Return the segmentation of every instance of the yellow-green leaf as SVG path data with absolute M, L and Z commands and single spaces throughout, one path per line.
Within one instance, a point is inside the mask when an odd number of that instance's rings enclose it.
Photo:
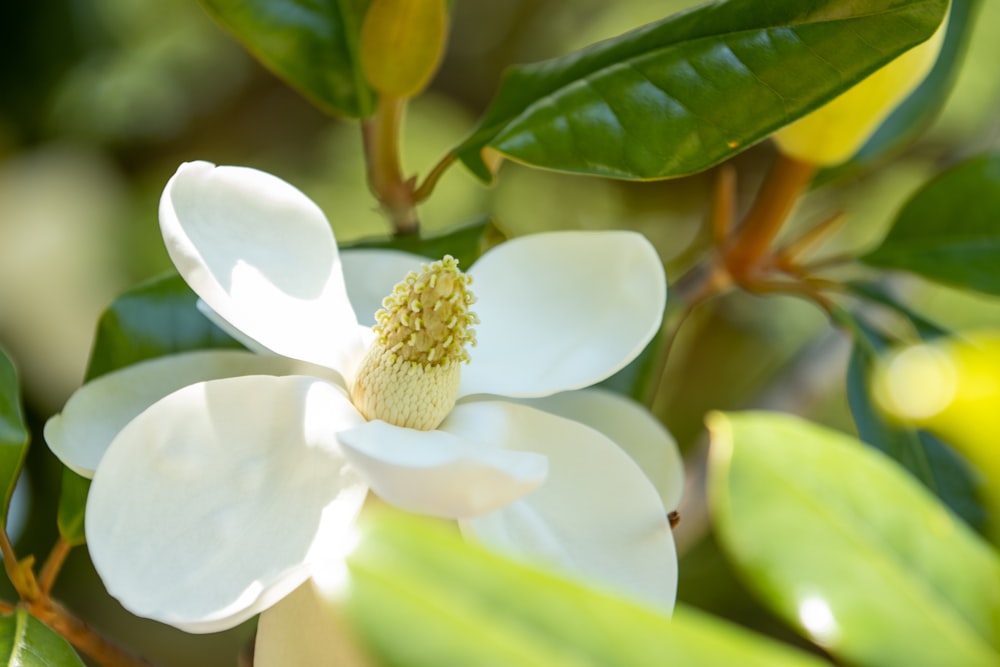
M 845 663 L 875 667 L 995 667 L 1000 661 L 1000 556 L 889 458 L 848 436 L 788 415 L 772 413 L 712 414 L 709 420 L 712 442 L 709 489 L 717 533 L 727 554 L 762 600 L 789 623 Z

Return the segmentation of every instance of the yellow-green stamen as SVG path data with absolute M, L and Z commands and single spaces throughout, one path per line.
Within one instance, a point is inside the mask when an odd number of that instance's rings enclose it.
M 361 364 L 351 391 L 352 401 L 367 420 L 379 419 L 398 426 L 423 430 L 435 429 L 455 405 L 460 377 L 460 364 L 469 360 L 466 345 L 475 345 L 473 326 L 479 320 L 468 308 L 476 300 L 468 287 L 472 280 L 458 269 L 458 261 L 449 255 L 442 260 L 422 267 L 421 272 L 411 272 L 383 302 L 383 309 L 376 314 L 377 325 L 373 328 L 377 336 Z

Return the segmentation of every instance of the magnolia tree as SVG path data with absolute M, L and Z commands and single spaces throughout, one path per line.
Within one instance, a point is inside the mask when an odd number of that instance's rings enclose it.
M 965 290 L 1000 295 L 1000 155 L 986 152 L 949 162 L 898 210 L 889 234 L 872 248 L 830 254 L 823 245 L 853 211 L 848 197 L 786 231 L 796 205 L 824 183 L 857 181 L 888 162 L 930 122 L 954 77 L 977 3 L 940 0 L 724 0 L 699 6 L 556 58 L 510 67 L 477 124 L 436 163 L 414 176 L 401 166 L 403 119 L 409 104 L 427 88 L 446 52 L 452 4 L 443 0 L 364 0 L 322 4 L 305 0 L 202 0 L 201 5 L 262 63 L 318 107 L 359 131 L 368 189 L 390 233 L 337 245 L 338 210 L 323 210 L 293 184 L 263 171 L 188 155 L 162 185 L 158 214 L 163 243 L 176 271 L 122 294 L 99 321 L 86 381 L 44 426 L 44 442 L 65 466 L 58 510 L 58 539 L 39 567 L 0 532 L 3 560 L 15 597 L 2 604 L 0 651 L 13 665 L 93 664 L 150 665 L 129 629 L 94 626 L 52 596 L 68 552 L 84 545 L 105 589 L 132 614 L 179 629 L 195 657 L 200 635 L 241 628 L 244 648 L 229 664 L 294 665 L 924 665 L 1000 665 L 1000 333 L 953 331 L 920 315 L 888 278 L 898 269 Z M 855 424 L 850 434 L 778 411 L 699 412 L 708 434 L 674 442 L 662 401 L 665 387 L 684 384 L 685 329 L 709 303 L 731 294 L 806 301 L 852 349 L 837 375 Z M 487 215 L 444 233 L 425 232 L 420 214 L 446 172 L 465 169 L 488 186 L 505 177 L 511 164 L 593 178 L 651 181 L 711 173 L 703 234 L 668 279 L 661 249 L 629 225 L 512 233 Z M 785 625 L 764 634 L 694 609 L 698 579 L 685 579 L 686 553 L 707 528 L 754 600 Z M 0 470 L 9 506 L 30 437 L 12 361 L 0 353 Z M 732 158 L 758 144 L 770 164 Z M 541 191 L 534 206 L 559 206 L 558 193 Z M 805 365 L 800 380 L 830 374 Z M 743 407 L 767 407 L 763 393 Z

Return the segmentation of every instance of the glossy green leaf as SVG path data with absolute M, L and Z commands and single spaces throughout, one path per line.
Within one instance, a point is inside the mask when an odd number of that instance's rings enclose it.
M 860 258 L 863 262 L 876 267 L 911 271 L 933 281 L 1000 295 L 1000 201 L 1000 153 L 991 153 L 967 161 L 943 173 L 922 188 L 904 205 L 887 236 L 879 247 Z
M 936 63 L 924 81 L 884 122 L 853 159 L 848 167 L 859 164 L 871 164 L 882 156 L 903 146 L 929 125 L 941 110 L 956 79 L 983 0 L 952 0 L 946 36 Z
M 363 239 L 349 246 L 353 248 L 366 248 L 400 250 L 437 260 L 448 254 L 459 260 L 460 266 L 466 269 L 471 266 L 488 247 L 502 239 L 502 235 L 489 218 L 477 220 L 447 231 L 442 234 L 426 238 L 415 235 L 398 236 L 387 239 Z
M 17 374 L 13 364 L 3 349 L 0 347 L 0 489 L 3 504 L 0 510 L 0 528 L 5 526 L 8 507 L 27 453 L 29 434 L 24 418 Z
M 689 667 L 728 665 L 771 667 L 816 666 L 826 664 L 818 659 L 687 608 L 679 607 L 671 619 L 622 599 L 504 559 L 481 548 L 464 543 L 454 531 L 400 515 L 378 519 L 365 528 L 360 544 L 348 560 L 350 577 L 346 609 L 380 664 L 419 667 L 458 665 L 465 667 L 611 667 L 682 665 Z
M 708 419 L 712 437 L 709 488 L 717 534 L 730 558 L 767 605 L 790 624 L 844 662 L 866 666 L 935 667 L 950 665 L 989 667 L 1000 663 L 1000 556 L 893 462 L 855 439 L 788 415 L 762 413 L 714 414 Z
M 67 641 L 23 609 L 16 609 L 13 613 L 0 617 L 0 661 L 12 667 L 84 667 L 84 664 Z
M 62 471 L 61 489 L 57 514 L 57 525 L 61 538 L 72 546 L 80 546 L 86 542 L 85 529 L 85 508 L 91 480 L 81 476 L 68 468 L 64 467 Z
M 371 115 L 373 107 L 373 94 L 363 76 L 358 55 L 358 43 L 362 21 L 370 0 L 201 0 L 201 4 L 218 22 L 235 35 L 258 60 L 326 112 L 356 118 Z
M 496 98 L 474 134 L 455 150 L 461 159 L 484 181 L 492 177 L 480 153 L 487 146 L 514 160 L 537 167 L 631 179 L 669 178 L 694 173 L 720 162 L 821 105 L 905 51 L 931 36 L 943 18 L 948 0 L 871 0 L 867 1 L 723 0 L 674 16 L 572 54 L 539 63 L 509 69 Z
M 136 286 L 117 297 L 100 318 L 87 374 L 89 380 L 111 371 L 148 359 L 185 351 L 214 348 L 241 348 L 239 344 L 206 318 L 196 307 L 197 297 L 178 274 L 171 273 Z
M 976 492 L 976 485 L 968 465 L 951 448 L 928 432 L 908 427 L 890 420 L 876 407 L 872 391 L 872 378 L 880 357 L 887 351 L 891 341 L 861 321 L 856 321 L 853 328 L 855 340 L 847 370 L 846 384 L 848 403 L 860 438 L 863 442 L 880 450 L 905 468 L 948 507 L 976 530 L 982 531 L 986 522 L 986 514 Z

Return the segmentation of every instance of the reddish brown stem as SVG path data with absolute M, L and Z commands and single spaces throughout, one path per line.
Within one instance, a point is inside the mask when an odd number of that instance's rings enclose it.
M 724 262 L 731 276 L 739 282 L 752 281 L 761 266 L 761 260 L 768 255 L 772 245 L 794 206 L 811 181 L 816 169 L 815 165 L 801 162 L 785 155 L 779 154 L 741 227 L 730 239 L 724 251 Z
M 778 252 L 775 257 L 775 265 L 780 268 L 785 268 L 799 264 L 799 259 L 807 252 L 816 246 L 825 238 L 839 228 L 846 218 L 846 214 L 841 211 L 830 216 L 806 231 L 800 236 L 789 243 Z
M 73 546 L 61 537 L 57 541 L 45 562 L 40 572 L 38 579 L 38 584 L 41 595 L 45 596 L 49 596 L 60 571 Z
M 721 247 L 729 237 L 731 233 L 736 213 L 736 175 L 735 170 L 730 164 L 722 164 L 718 170 L 710 218 L 713 240 L 717 247 Z

